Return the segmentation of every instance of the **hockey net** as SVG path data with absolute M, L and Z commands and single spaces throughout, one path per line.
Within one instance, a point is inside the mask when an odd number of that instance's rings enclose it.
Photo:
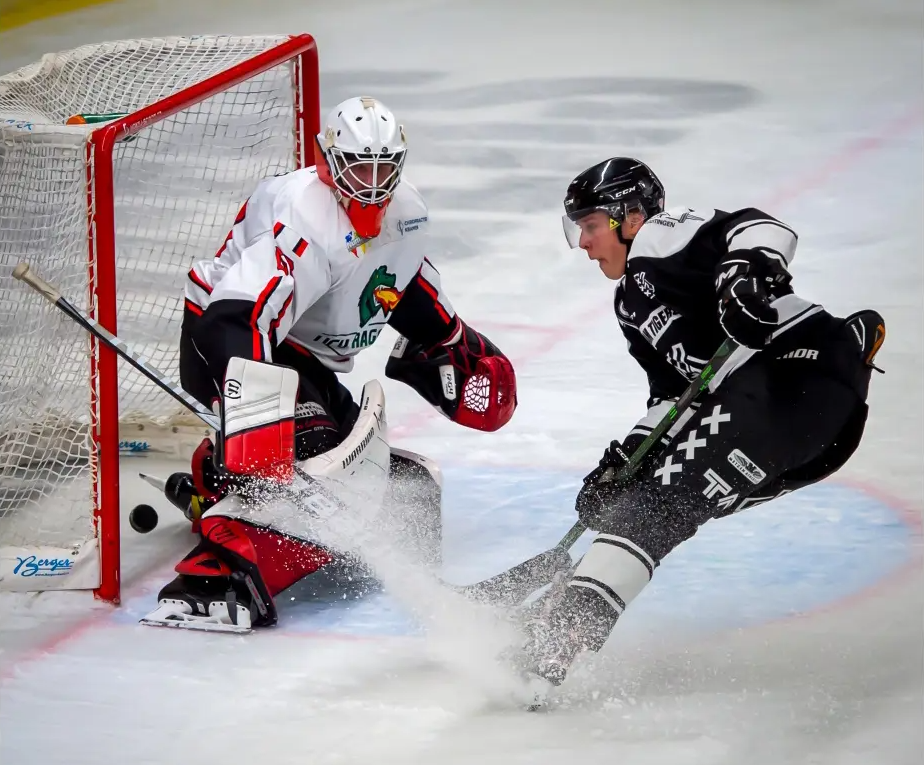
M 241 204 L 261 179 L 302 166 L 319 122 L 317 52 L 310 35 L 265 37 L 208 36 L 135 40 L 87 46 L 43 57 L 39 62 L 0 77 L 0 589 L 94 589 L 100 598 L 119 599 L 119 451 L 172 448 L 178 452 L 205 432 L 168 397 L 11 275 L 16 264 L 25 260 L 67 298 L 141 353 L 153 366 L 178 381 L 178 345 L 185 275 L 194 261 L 215 255 Z

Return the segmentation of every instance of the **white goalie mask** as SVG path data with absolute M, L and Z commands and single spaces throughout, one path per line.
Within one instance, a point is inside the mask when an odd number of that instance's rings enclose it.
M 357 234 L 364 238 L 372 238 L 379 234 L 386 209 L 400 181 L 407 148 L 403 126 L 398 124 L 392 112 L 376 99 L 367 97 L 354 97 L 343 102 L 332 110 L 321 133 L 317 136 L 316 165 L 320 179 L 334 189 L 346 211 Z

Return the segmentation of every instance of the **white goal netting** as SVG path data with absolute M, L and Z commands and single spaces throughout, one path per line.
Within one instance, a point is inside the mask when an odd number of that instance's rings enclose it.
M 98 463 L 91 437 L 91 346 L 87 334 L 10 274 L 17 263 L 24 261 L 85 312 L 91 312 L 91 281 L 100 264 L 91 262 L 88 230 L 88 181 L 96 170 L 87 161 L 87 139 L 98 124 L 65 124 L 74 115 L 126 115 L 175 94 L 289 39 L 284 37 L 194 37 L 129 41 L 89 46 L 44 57 L 41 61 L 0 78 L 0 588 L 38 589 L 79 585 L 75 575 L 71 584 L 50 582 L 72 566 L 34 551 L 53 546 L 76 554 L 93 539 L 94 485 Z M 239 207 L 260 179 L 293 169 L 295 138 L 293 65 L 290 60 L 150 125 L 113 148 L 118 333 L 157 368 L 178 380 L 177 361 L 185 275 L 193 261 L 212 256 L 221 245 Z M 144 442 L 144 433 L 125 423 L 154 422 L 169 427 L 178 413 L 176 403 L 120 361 L 119 402 L 123 430 Z M 91 208 L 106 204 L 98 196 Z

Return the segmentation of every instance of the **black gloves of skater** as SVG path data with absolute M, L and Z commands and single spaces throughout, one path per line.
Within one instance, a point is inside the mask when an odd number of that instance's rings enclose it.
M 575 507 L 581 522 L 588 528 L 594 530 L 614 498 L 626 485 L 625 481 L 615 481 L 616 475 L 629 461 L 629 457 L 618 440 L 613 440 L 605 451 L 598 466 L 583 479 L 583 485 L 576 498 Z
M 790 292 L 789 284 L 791 277 L 781 258 L 769 256 L 758 250 L 741 250 L 732 253 L 718 265 L 716 272 L 716 292 L 719 298 L 719 321 L 726 334 L 740 344 L 753 349 L 762 349 L 778 326 L 778 311 L 770 305 L 772 299 Z

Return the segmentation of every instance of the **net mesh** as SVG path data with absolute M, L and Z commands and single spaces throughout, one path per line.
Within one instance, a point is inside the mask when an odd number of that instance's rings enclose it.
M 92 472 L 96 456 L 91 448 L 90 343 L 86 334 L 30 289 L 12 278 L 13 267 L 23 259 L 81 309 L 91 313 L 88 252 L 86 139 L 94 125 L 64 126 L 73 114 L 127 114 L 178 92 L 284 41 L 285 37 L 197 37 L 129 41 L 85 47 L 53 55 L 0 78 L 0 546 L 73 545 L 92 536 Z M 178 380 L 178 343 L 185 274 L 194 261 L 215 254 L 241 205 L 260 179 L 294 169 L 294 108 L 292 63 L 270 69 L 160 121 L 116 146 L 113 154 L 118 326 L 120 336 L 163 372 Z M 169 424 L 178 414 L 176 403 L 121 361 L 119 381 L 120 417 L 130 422 L 147 421 Z

